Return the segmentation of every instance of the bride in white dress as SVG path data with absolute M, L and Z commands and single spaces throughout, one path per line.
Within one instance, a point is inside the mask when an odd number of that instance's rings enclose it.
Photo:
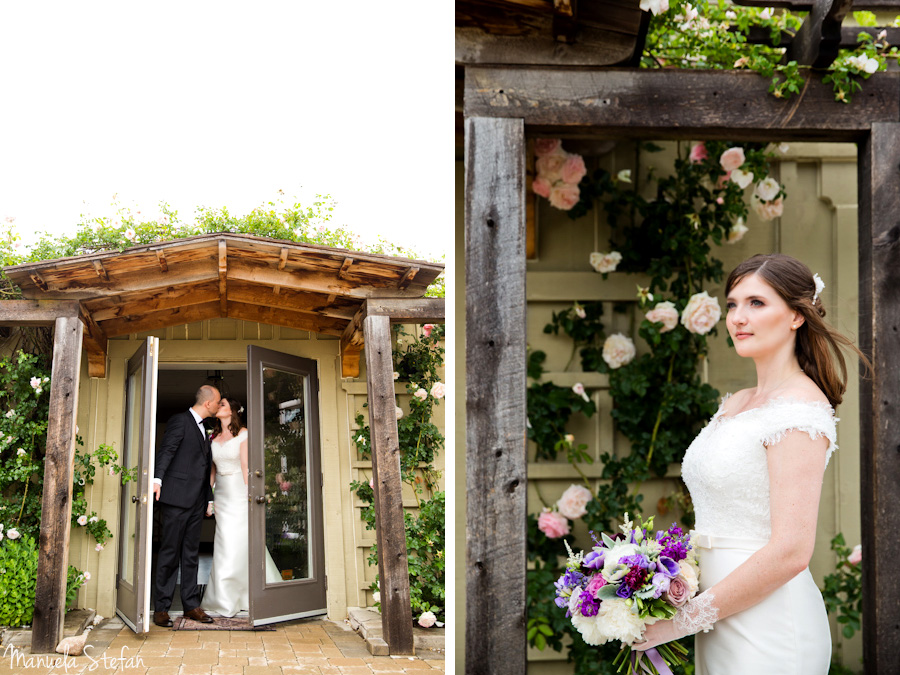
M 644 650 L 696 632 L 696 675 L 800 674 L 828 673 L 831 654 L 830 630 L 823 599 L 807 567 L 814 549 L 818 507 L 826 464 L 837 445 L 833 406 L 840 404 L 846 385 L 846 367 L 840 347 L 849 347 L 868 363 L 850 341 L 823 322 L 825 312 L 818 294 L 825 285 L 802 263 L 784 254 L 757 255 L 739 264 L 726 281 L 727 327 L 739 355 L 755 360 L 758 386 L 724 397 L 719 410 L 686 451 L 681 471 L 692 498 L 697 517 L 693 540 L 701 564 L 700 593 L 671 620 L 650 625 L 635 649 Z
M 222 397 L 212 443 L 213 464 L 209 481 L 214 487 L 214 498 L 207 510 L 207 514 L 215 513 L 216 523 L 213 560 L 209 580 L 203 599 L 203 605 L 207 612 L 213 612 L 226 617 L 232 617 L 240 611 L 249 609 L 248 487 L 247 429 L 242 426 L 241 414 L 244 409 L 237 400 Z M 281 581 L 280 572 L 266 549 L 266 582 Z

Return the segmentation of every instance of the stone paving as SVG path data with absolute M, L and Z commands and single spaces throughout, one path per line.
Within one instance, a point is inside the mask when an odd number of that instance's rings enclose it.
M 103 622 L 88 635 L 86 655 L 64 659 L 61 655 L 30 656 L 26 647 L 6 646 L 0 648 L 0 675 L 80 675 L 84 673 L 103 675 L 361 675 L 444 671 L 445 663 L 441 652 L 418 650 L 415 657 L 370 655 L 363 638 L 347 625 L 320 619 L 299 620 L 278 624 L 275 631 L 178 631 L 152 626 L 149 634 L 137 635 L 114 618 Z

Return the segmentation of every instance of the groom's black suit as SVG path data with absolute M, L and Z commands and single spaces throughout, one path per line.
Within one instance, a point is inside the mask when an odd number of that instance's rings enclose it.
M 209 482 L 211 463 L 211 449 L 208 439 L 189 410 L 173 416 L 169 421 L 155 460 L 155 477 L 162 481 L 158 504 L 162 531 L 157 561 L 155 612 L 168 612 L 173 596 L 180 561 L 181 571 L 181 597 L 184 610 L 189 611 L 201 605 L 197 577 L 201 526 L 207 504 L 212 498 L 212 490 Z

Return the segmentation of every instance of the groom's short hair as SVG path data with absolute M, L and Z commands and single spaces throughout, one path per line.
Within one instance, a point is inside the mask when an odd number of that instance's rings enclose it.
M 203 385 L 197 390 L 196 396 L 195 405 L 199 405 L 216 398 L 218 391 L 216 388 L 210 385 Z

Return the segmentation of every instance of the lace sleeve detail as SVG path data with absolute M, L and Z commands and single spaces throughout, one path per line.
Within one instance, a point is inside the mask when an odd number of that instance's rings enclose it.
M 782 401 L 768 408 L 760 421 L 761 442 L 767 446 L 777 444 L 788 432 L 796 430 L 807 433 L 813 441 L 825 436 L 829 443 L 826 453 L 826 466 L 833 452 L 837 449 L 836 438 L 836 423 L 839 419 L 834 417 L 833 409 L 827 403 L 821 402 L 796 400 L 798 401 Z

